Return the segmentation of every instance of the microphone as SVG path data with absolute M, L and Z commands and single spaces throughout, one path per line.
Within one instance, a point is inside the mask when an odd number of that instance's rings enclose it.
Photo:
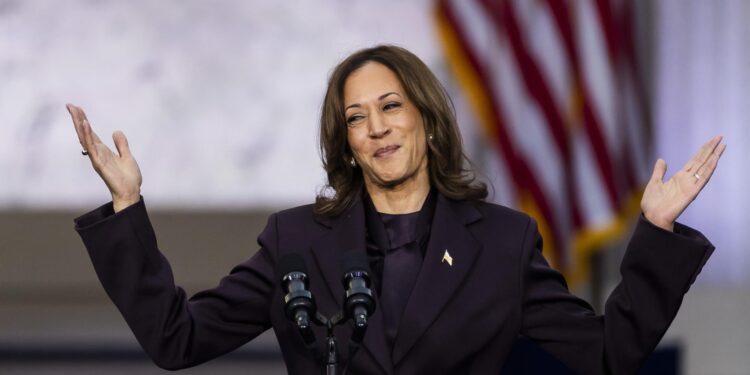
M 283 290 L 286 293 L 284 297 L 286 317 L 296 324 L 307 346 L 312 346 L 316 340 L 311 325 L 311 317 L 314 317 L 316 312 L 316 306 L 311 293 L 308 289 L 309 284 L 305 262 L 303 257 L 298 254 L 291 253 L 283 256 L 278 264 L 276 269 L 278 277 L 280 277 Z
M 368 261 L 365 254 L 357 252 L 349 252 L 343 256 L 341 266 L 343 273 L 343 283 L 346 290 L 344 306 L 344 313 L 347 319 L 352 318 L 354 322 L 354 330 L 352 334 L 352 342 L 359 344 L 362 342 L 368 323 L 368 318 L 375 310 L 375 304 L 370 287 L 371 280 L 369 275 L 370 271 Z

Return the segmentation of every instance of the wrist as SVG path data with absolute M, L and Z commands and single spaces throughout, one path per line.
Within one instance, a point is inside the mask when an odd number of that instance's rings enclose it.
M 115 213 L 116 213 L 140 201 L 140 194 L 131 195 L 123 196 L 115 196 L 113 193 L 112 198 L 113 209 Z
M 665 230 L 672 232 L 674 231 L 674 222 L 669 220 L 666 220 L 650 214 L 644 213 L 644 217 L 652 224 Z

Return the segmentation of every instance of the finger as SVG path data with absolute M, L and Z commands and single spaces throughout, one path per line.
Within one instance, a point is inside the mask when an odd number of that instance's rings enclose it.
M 82 124 L 83 130 L 84 130 L 86 150 L 88 151 L 90 158 L 93 162 L 97 160 L 99 155 L 96 145 L 97 142 L 101 143 L 96 135 L 93 131 L 90 125 L 87 120 L 84 120 Z
M 707 161 L 697 172 L 698 177 L 696 182 L 700 185 L 700 190 L 709 181 L 715 170 L 718 164 L 720 158 L 726 148 L 726 144 L 720 144 L 717 148 L 711 155 Z
M 75 105 L 69 103 L 65 105 L 67 106 L 66 107 L 73 120 L 74 124 L 78 124 L 80 123 L 80 119 Z
M 82 129 L 80 125 L 80 120 L 78 116 L 74 106 L 72 104 L 68 103 L 66 107 L 70 115 L 81 146 L 85 149 L 84 135 Z
M 660 157 L 655 164 L 653 172 L 651 178 L 652 181 L 659 182 L 663 182 L 663 179 L 665 174 L 667 170 L 667 166 L 666 162 L 662 159 Z
M 82 121 L 84 120 L 88 120 L 86 115 L 82 108 L 80 107 L 76 107 L 78 110 L 80 117 Z
M 694 156 L 694 157 L 685 164 L 684 169 L 687 172 L 693 172 L 703 165 L 708 158 L 712 153 L 720 142 L 722 138 L 721 136 L 716 136 L 704 144 Z
M 700 165 L 696 165 L 694 169 L 700 176 L 700 171 L 703 166 L 709 161 L 712 156 L 717 150 L 721 144 L 721 139 L 723 138 L 719 136 L 714 138 L 715 139 L 719 138 L 718 139 L 715 145 L 705 157 L 705 158 Z
M 130 157 L 132 156 L 130 152 L 129 145 L 126 137 L 123 132 L 118 130 L 113 133 L 112 137 L 118 152 L 121 157 Z
M 91 135 L 95 144 L 98 143 L 104 144 L 103 143 L 96 132 L 94 132 L 90 125 L 89 121 L 86 118 L 84 121 L 87 126 L 91 129 Z
M 84 150 L 88 153 L 93 148 L 95 148 L 94 144 L 90 140 L 90 125 L 86 119 L 82 109 L 76 106 L 73 106 L 73 112 L 76 116 L 78 122 L 77 126 L 81 131 L 83 135 L 83 141 L 82 146 Z
M 90 135 L 92 136 L 92 140 L 95 142 L 101 142 L 101 141 L 98 136 L 91 128 L 90 122 L 89 121 L 85 113 L 82 108 L 78 107 L 76 107 L 80 119 L 82 124 L 85 124 L 86 126 L 90 131 Z
M 700 166 L 704 164 L 707 159 L 721 140 L 721 136 L 716 136 L 704 144 L 694 156 L 686 163 L 685 167 L 685 171 L 694 173 Z

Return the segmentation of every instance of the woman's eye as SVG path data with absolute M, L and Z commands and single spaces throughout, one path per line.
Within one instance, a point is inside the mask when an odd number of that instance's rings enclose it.
M 347 124 L 352 124 L 357 122 L 363 118 L 363 116 L 359 115 L 353 115 L 349 117 L 346 119 Z
M 394 109 L 401 107 L 401 103 L 396 102 L 392 102 L 387 104 L 383 107 L 384 112 L 389 110 Z

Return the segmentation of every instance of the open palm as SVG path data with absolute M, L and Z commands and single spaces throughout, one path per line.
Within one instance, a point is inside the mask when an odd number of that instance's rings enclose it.
M 641 208 L 646 218 L 654 224 L 671 231 L 674 223 L 679 216 L 696 197 L 710 179 L 717 165 L 718 161 L 727 146 L 721 143 L 722 137 L 718 136 L 705 143 L 701 148 L 685 165 L 682 169 L 677 172 L 667 181 L 662 182 L 668 166 L 662 158 L 657 161 L 652 175 L 645 189 L 641 202 Z
M 93 167 L 103 180 L 110 191 L 113 201 L 114 208 L 116 212 L 140 200 L 140 187 L 143 180 L 137 163 L 131 154 L 126 137 L 122 132 L 118 131 L 113 134 L 113 138 L 118 154 L 116 154 L 104 144 L 92 129 L 84 112 L 81 108 L 68 103 L 67 108 L 72 117 L 75 129 L 82 147 L 87 152 Z

